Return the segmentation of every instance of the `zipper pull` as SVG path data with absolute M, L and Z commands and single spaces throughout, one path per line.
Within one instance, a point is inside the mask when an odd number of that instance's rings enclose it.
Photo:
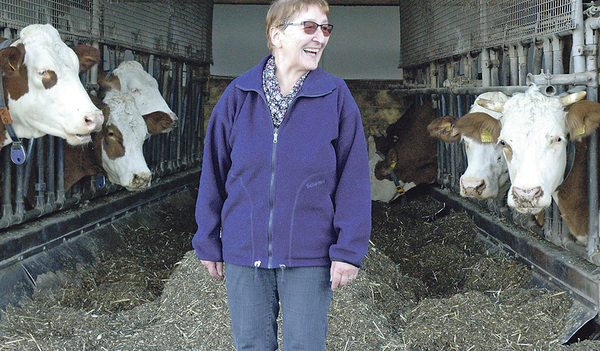
M 262 261 L 258 260 L 254 262 L 255 274 L 254 278 L 254 282 L 257 283 L 259 282 L 258 273 L 258 269 L 260 266 Z
M 278 130 L 275 130 L 274 134 L 273 143 L 275 143 L 275 145 L 278 141 Z

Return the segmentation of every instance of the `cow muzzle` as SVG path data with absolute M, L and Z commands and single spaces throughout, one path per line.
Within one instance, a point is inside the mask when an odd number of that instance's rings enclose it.
M 126 189 L 130 191 L 138 191 L 143 190 L 149 187 L 151 183 L 151 181 L 152 175 L 148 173 L 143 173 L 139 174 L 134 174 L 130 183 L 129 186 L 125 186 Z
M 482 198 L 483 194 L 487 188 L 487 184 L 485 180 L 481 178 L 468 177 L 464 177 L 460 179 L 461 191 L 461 196 L 465 197 L 474 198 Z
M 512 199 L 512 205 L 509 201 L 509 205 L 511 205 L 518 211 L 522 213 L 531 214 L 535 214 L 541 211 L 545 207 L 540 205 L 540 201 L 544 194 L 543 189 L 539 186 L 530 188 L 526 188 L 516 187 L 512 186 L 510 194 Z
M 100 131 L 102 127 L 104 120 L 104 116 L 101 110 L 96 110 L 94 111 L 89 113 L 84 116 L 84 122 L 86 126 L 88 131 L 91 133 Z

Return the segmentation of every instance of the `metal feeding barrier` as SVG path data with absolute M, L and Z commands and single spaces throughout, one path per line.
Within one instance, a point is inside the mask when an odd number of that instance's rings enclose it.
M 24 164 L 11 163 L 10 146 L 0 150 L 1 193 L 0 234 L 0 286 L 9 290 L 13 284 L 13 269 L 18 264 L 40 274 L 45 272 L 30 268 L 38 255 L 61 245 L 68 239 L 82 235 L 164 196 L 197 183 L 202 154 L 204 131 L 204 103 L 211 60 L 212 0 L 186 1 L 169 0 L 152 2 L 92 0 L 0 0 L 0 36 L 11 39 L 17 38 L 20 30 L 31 23 L 50 24 L 58 30 L 64 42 L 71 47 L 80 44 L 87 44 L 99 48 L 103 61 L 79 77 L 92 96 L 97 93 L 97 77 L 100 70 L 109 72 L 126 60 L 137 60 L 157 81 L 161 94 L 178 118 L 177 127 L 170 132 L 152 136 L 144 142 L 143 153 L 152 175 L 152 184 L 149 189 L 137 192 L 128 192 L 118 185 L 113 184 L 101 174 L 85 177 L 66 192 L 64 179 L 65 169 L 64 140 L 50 136 L 22 141 L 28 154 Z M 5 306 L 7 294 L 1 294 L 0 305 Z M 116 196 L 116 200 L 105 200 Z
M 498 91 L 510 95 L 527 90 L 529 84 L 537 84 L 546 95 L 562 94 L 568 90 L 587 90 L 587 100 L 598 101 L 598 30 L 600 26 L 600 8 L 594 1 L 570 0 L 471 0 L 457 1 L 409 0 L 404 2 L 400 10 L 401 38 L 399 67 L 403 70 L 404 81 L 396 90 L 409 95 L 431 94 L 439 115 L 461 116 L 466 113 L 477 95 L 491 91 Z M 494 200 L 472 200 L 459 197 L 460 177 L 467 166 L 462 145 L 438 142 L 438 182 L 441 186 L 432 193 L 455 207 L 469 212 L 475 220 L 483 240 L 513 254 L 529 265 L 541 282 L 569 291 L 577 300 L 564 341 L 586 322 L 598 317 L 600 302 L 600 250 L 598 232 L 598 137 L 596 132 L 589 139 L 590 216 L 588 242 L 585 247 L 569 240 L 569 229 L 563 222 L 558 207 L 554 204 L 546 211 L 543 228 L 533 226 L 529 219 L 507 207 L 506 198 Z
M 13 39 L 17 38 L 20 29 L 34 23 L 51 24 L 58 30 L 63 40 L 70 46 L 83 43 L 95 46 L 101 49 L 103 56 L 101 67 L 95 67 L 81 77 L 83 83 L 93 95 L 97 80 L 98 68 L 109 71 L 115 68 L 124 60 L 137 60 L 158 82 L 161 93 L 173 111 L 179 118 L 179 127 L 167 134 L 153 136 L 144 144 L 144 154 L 154 179 L 198 166 L 201 159 L 201 147 L 203 136 L 203 108 L 202 103 L 211 60 L 211 41 L 212 1 L 183 2 L 179 1 L 149 2 L 73 0 L 1 0 L 0 5 L 0 36 Z M 9 227 L 37 217 L 69 208 L 84 201 L 118 191 L 122 187 L 113 185 L 101 175 L 89 177 L 81 181 L 65 194 L 63 179 L 64 175 L 63 140 L 48 136 L 43 138 L 27 140 L 23 143 L 32 149 L 32 154 L 23 165 L 16 165 L 9 161 L 10 146 L 1 150 L 0 167 L 2 171 L 2 209 L 0 220 L 0 229 Z

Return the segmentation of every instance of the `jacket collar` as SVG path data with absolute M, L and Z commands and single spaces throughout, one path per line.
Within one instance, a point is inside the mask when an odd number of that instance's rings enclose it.
M 334 90 L 336 86 L 330 75 L 318 66 L 317 68 L 309 73 L 298 96 L 319 96 L 327 94 Z M 270 54 L 262 59 L 259 64 L 243 74 L 237 79 L 236 86 L 242 90 L 255 91 L 262 95 L 264 95 L 262 84 L 262 74 L 267 61 L 272 55 Z

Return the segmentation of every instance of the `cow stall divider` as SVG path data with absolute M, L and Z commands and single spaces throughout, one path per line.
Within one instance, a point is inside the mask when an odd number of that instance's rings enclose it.
M 211 61 L 212 1 L 202 0 L 192 2 L 171 0 L 156 2 L 144 2 L 93 0 L 73 0 L 66 3 L 62 0 L 0 0 L 0 36 L 12 39 L 18 38 L 20 29 L 34 23 L 49 23 L 58 30 L 64 42 L 71 47 L 82 43 L 96 47 L 101 52 L 101 62 L 79 77 L 91 95 L 98 95 L 98 72 L 111 72 L 123 61 L 135 60 L 157 81 L 160 94 L 170 108 L 178 117 L 177 126 L 169 132 L 149 136 L 143 146 L 144 157 L 152 175 L 151 184 L 146 190 L 130 191 L 112 182 L 101 173 L 83 178 L 69 189 L 65 188 L 65 150 L 70 147 L 63 139 L 48 135 L 40 138 L 24 140 L 25 148 L 33 149 L 23 165 L 11 163 L 9 146 L 0 149 L 1 190 L 0 239 L 0 309 L 32 290 L 37 278 L 52 270 L 69 268 L 66 262 L 49 263 L 50 257 L 60 257 L 61 250 L 65 250 L 73 263 L 95 261 L 90 247 L 72 252 L 67 245 L 81 237 L 94 236 L 94 232 L 160 201 L 168 202 L 182 192 L 195 191 L 199 177 L 204 137 L 204 104 Z
M 477 96 L 486 92 L 497 91 L 510 95 L 526 91 L 530 84 L 536 84 L 547 96 L 558 95 L 568 91 L 586 90 L 586 100 L 598 101 L 598 31 L 600 27 L 600 7 L 591 1 L 573 0 L 486 1 L 472 0 L 457 2 L 421 1 L 411 0 L 405 2 L 399 12 L 401 28 L 400 67 L 404 78 L 403 83 L 395 87 L 396 92 L 412 96 L 430 95 L 439 116 L 451 115 L 460 117 L 467 113 Z M 506 198 L 480 200 L 460 198 L 460 178 L 466 168 L 467 161 L 462 144 L 438 141 L 438 167 L 437 186 L 432 189 L 431 194 L 452 208 L 469 212 L 479 228 L 481 240 L 500 250 L 513 254 L 532 268 L 539 284 L 567 291 L 579 302 L 573 311 L 572 323 L 565 332 L 565 336 L 572 335 L 587 321 L 598 323 L 600 302 L 600 241 L 598 235 L 598 131 L 589 137 L 589 229 L 587 246 L 574 243 L 555 203 L 546 211 L 542 228 L 529 217 L 519 213 L 507 206 Z

